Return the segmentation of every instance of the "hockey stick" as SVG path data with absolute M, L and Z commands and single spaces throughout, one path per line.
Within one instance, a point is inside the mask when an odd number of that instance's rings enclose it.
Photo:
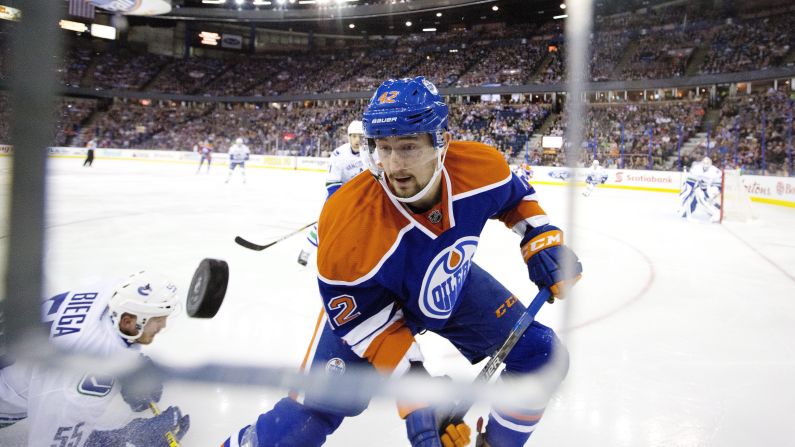
M 317 223 L 317 221 L 314 221 L 270 243 L 263 245 L 256 244 L 245 239 L 239 236 L 235 236 L 235 242 L 240 245 L 246 248 L 256 251 L 261 251 L 298 233 L 304 230 Z
M 168 431 L 165 435 L 168 442 L 169 447 L 180 447 L 180 445 L 172 432 Z M 160 415 L 160 410 L 154 402 L 150 402 L 149 407 L 153 414 L 156 416 Z
M 534 320 L 536 315 L 544 303 L 548 301 L 551 297 L 551 292 L 548 288 L 544 288 L 535 296 L 525 311 L 520 317 L 512 328 L 503 344 L 485 365 L 476 378 L 474 382 L 486 382 L 493 376 L 510 353 L 518 341 Z M 443 419 L 442 427 L 446 427 L 454 421 L 461 421 L 469 410 L 475 403 L 472 399 L 459 401 L 453 408 L 449 416 Z

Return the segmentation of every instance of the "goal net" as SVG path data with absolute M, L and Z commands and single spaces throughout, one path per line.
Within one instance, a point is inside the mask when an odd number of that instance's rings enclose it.
M 753 219 L 754 217 L 751 201 L 742 183 L 739 170 L 727 170 L 723 170 L 722 182 L 721 205 L 721 223 L 725 220 L 738 221 L 747 221 Z

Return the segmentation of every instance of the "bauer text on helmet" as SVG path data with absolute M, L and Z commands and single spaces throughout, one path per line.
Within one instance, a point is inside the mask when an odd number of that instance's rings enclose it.
M 387 80 L 377 89 L 363 115 L 365 153 L 370 155 L 368 165 L 373 173 L 397 200 L 406 203 L 414 203 L 427 200 L 429 192 L 437 186 L 443 163 L 443 159 L 450 136 L 446 132 L 448 125 L 448 108 L 433 84 L 421 77 L 396 80 Z M 375 162 L 372 154 L 376 153 L 379 161 Z
M 144 344 L 151 342 L 151 338 L 165 325 L 165 318 L 172 314 L 178 306 L 177 288 L 173 283 L 161 275 L 145 271 L 141 271 L 132 275 L 117 286 L 109 302 L 109 306 L 114 327 L 118 330 L 121 337 L 129 341 L 137 341 Z M 135 317 L 134 326 L 128 330 L 120 326 L 125 314 Z M 154 325 L 146 325 L 151 321 Z

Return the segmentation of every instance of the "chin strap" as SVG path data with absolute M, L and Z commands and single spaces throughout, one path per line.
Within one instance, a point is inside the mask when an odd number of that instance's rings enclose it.
M 424 188 L 414 195 L 408 198 L 402 198 L 395 196 L 385 179 L 386 175 L 382 172 L 378 179 L 378 180 L 384 188 L 388 195 L 392 198 L 402 203 L 410 204 L 423 199 L 436 182 L 442 171 L 444 159 L 443 156 L 444 150 L 437 150 L 436 168 L 432 177 Z

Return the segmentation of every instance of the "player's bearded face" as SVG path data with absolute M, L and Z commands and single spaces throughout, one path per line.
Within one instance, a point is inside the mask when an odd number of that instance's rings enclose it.
M 162 316 L 160 317 L 153 317 L 147 320 L 147 322 L 143 329 L 142 335 L 138 338 L 137 342 L 140 344 L 146 345 L 151 343 L 159 332 L 166 327 L 166 323 L 167 317 Z
M 377 155 L 389 185 L 395 195 L 401 198 L 409 198 L 421 191 L 431 179 L 436 168 L 437 156 L 429 134 L 417 134 L 419 135 L 395 136 L 375 140 Z

